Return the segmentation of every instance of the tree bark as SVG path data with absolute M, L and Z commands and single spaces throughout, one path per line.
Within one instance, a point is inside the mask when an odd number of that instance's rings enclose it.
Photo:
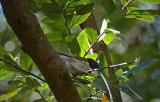
M 21 42 L 22 48 L 33 60 L 38 67 L 41 72 L 46 80 L 48 84 L 55 96 L 58 102 L 80 102 L 80 98 L 76 89 L 72 82 L 68 73 L 66 70 L 64 65 L 62 61 L 52 46 L 48 41 L 44 35 L 36 18 L 27 7 L 25 0 L 0 0 L 0 1 L 2 5 L 3 11 L 8 22 L 14 32 Z

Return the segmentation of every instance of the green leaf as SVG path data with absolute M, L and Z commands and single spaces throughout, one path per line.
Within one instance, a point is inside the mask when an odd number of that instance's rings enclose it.
M 99 54 L 94 53 L 93 54 L 89 54 L 84 57 L 86 58 L 90 58 L 94 60 L 96 60 L 98 55 Z
M 64 8 L 64 9 L 71 8 L 76 8 L 74 7 L 82 5 L 86 5 L 90 3 L 91 3 L 90 0 L 68 0 Z
M 8 55 L 8 52 L 4 50 L 4 49 L 0 47 L 0 56 L 3 57 L 5 56 L 3 55 Z
M 56 2 L 53 0 L 52 1 L 43 3 L 41 5 L 40 11 L 42 11 L 42 13 L 39 13 L 37 14 L 40 19 L 39 20 L 42 28 L 45 34 L 51 33 L 53 34 L 59 32 L 65 35 L 67 31 L 67 29 L 64 23 L 64 21 L 63 10 L 62 10 L 63 8 L 56 3 L 58 2 Z
M 42 84 L 36 88 L 37 90 L 41 91 L 49 88 L 49 87 L 47 83 L 44 83 Z
M 60 32 L 61 35 L 61 32 L 64 36 L 66 34 L 67 30 L 64 23 L 64 17 L 61 15 L 55 18 L 52 18 L 44 17 L 41 21 L 40 23 L 43 30 L 45 34 L 51 34 L 52 32 L 52 34 L 56 33 L 56 34 Z
M 121 0 L 121 3 L 124 5 L 129 1 L 127 0 Z
M 59 52 L 67 52 L 65 53 L 69 52 L 69 49 L 67 41 L 65 39 L 63 40 L 57 41 L 53 41 L 52 43 L 55 49 Z
M 14 73 L 12 72 L 16 70 L 11 70 L 13 69 L 9 67 L 9 66 L 2 62 L 0 62 L 0 80 L 3 80 L 7 78 L 12 76 Z
M 89 17 L 91 13 L 86 13 L 88 14 L 80 15 L 74 15 L 71 22 L 71 27 L 73 27 L 78 25 L 82 23 Z
M 87 13 L 91 12 L 91 11 L 93 7 L 93 4 L 89 1 L 91 0 L 75 0 L 77 1 L 72 0 L 70 1 L 68 1 L 65 6 L 64 9 L 67 14 L 74 14 L 75 10 L 76 12 L 76 14 L 81 15 L 83 15 Z
M 157 59 L 150 59 L 141 64 L 128 71 L 124 71 L 121 75 L 121 76 L 116 79 L 120 80 L 123 79 L 128 76 L 139 72 L 142 70 L 143 70 L 154 64 L 156 61 L 157 63 Z
M 82 15 L 87 14 L 91 12 L 92 12 L 93 4 L 92 3 L 82 6 L 80 6 L 75 8 L 76 10 L 76 14 L 78 15 Z
M 16 95 L 20 92 L 22 88 L 18 88 L 10 92 L 2 94 L 1 96 L 0 94 L 0 101 L 4 101 Z
M 13 76 L 11 75 L 15 74 L 5 69 L 0 69 L 0 80 L 3 80 L 7 78 Z M 1 66 L 0 65 L 0 67 L 1 67 Z
M 42 10 L 44 14 L 48 17 L 52 19 L 56 19 L 55 18 L 60 16 L 62 13 L 62 8 L 55 2 L 48 2 L 41 4 L 41 9 L 39 10 Z
M 89 41 L 93 42 L 92 43 L 96 41 L 98 37 L 98 35 L 96 31 L 97 30 L 95 30 L 92 28 L 85 28 L 84 30 L 86 33 L 89 40 Z
M 107 46 L 109 44 L 114 40 L 114 38 L 117 36 L 115 35 L 120 33 L 121 32 L 111 29 L 110 30 L 109 28 L 105 30 L 105 34 L 106 33 L 103 39 L 103 40 Z
M 29 89 L 32 89 L 37 87 L 40 86 L 39 82 L 35 79 L 28 77 L 27 76 L 26 81 L 27 85 Z
M 104 68 L 108 66 L 107 63 L 106 57 L 105 57 L 104 53 L 100 52 L 98 57 L 99 63 L 98 62 L 100 70 L 102 68 Z M 107 80 L 108 74 L 108 69 L 104 69 L 101 71 L 103 75 Z
M 138 0 L 141 2 L 154 4 L 160 4 L 160 0 Z
M 98 57 L 99 61 L 99 68 L 102 68 L 107 67 L 107 62 L 105 56 L 102 52 L 100 52 Z
M 130 12 L 138 12 L 142 14 L 142 15 L 145 14 L 145 13 L 153 16 L 160 16 L 160 10 L 153 10 L 150 9 L 146 10 L 134 10 Z M 148 13 L 146 13 L 146 12 L 147 12 Z
M 82 30 L 77 38 L 78 42 L 80 46 L 81 52 L 80 51 L 80 56 L 83 56 L 88 49 L 88 45 L 89 43 L 87 35 L 85 30 Z
M 121 86 L 121 90 L 133 98 L 138 100 L 143 101 L 144 98 L 143 98 L 141 94 L 139 94 L 139 92 L 137 90 L 133 89 L 127 85 L 121 85 L 120 88 Z
M 99 0 L 100 4 L 103 6 L 107 13 L 108 14 L 112 14 L 114 11 L 116 7 L 116 6 L 113 1 L 114 0 Z M 96 0 L 96 1 L 97 1 L 98 0 Z
M 29 69 L 31 65 L 33 62 L 31 58 L 22 51 L 20 53 L 20 65 L 22 68 Z
M 79 55 L 80 51 L 80 47 L 78 42 L 76 38 L 77 37 L 68 37 L 67 40 L 68 45 L 72 54 L 75 55 Z M 74 44 L 74 45 L 73 46 L 73 44 Z
M 40 6 L 40 2 L 37 2 L 37 0 L 27 0 L 27 3 L 28 7 L 34 11 L 37 11 L 38 10 Z
M 79 83 L 81 83 L 85 85 L 87 84 L 91 84 L 91 81 L 87 79 L 78 78 L 74 78 L 74 80 L 75 80 Z
M 59 41 L 63 39 L 63 35 L 61 31 L 51 31 L 51 33 L 46 33 L 46 35 L 50 42 L 51 41 Z
M 154 20 L 153 16 L 152 15 L 150 10 L 150 14 L 147 10 L 139 10 L 139 9 L 134 7 L 130 7 L 129 9 L 128 7 L 128 11 L 125 17 L 128 18 L 134 18 L 140 20 L 151 22 L 155 21 Z
M 99 78 L 95 78 L 92 84 L 92 88 L 93 87 L 100 90 L 107 90 L 106 86 L 103 80 L 104 79 L 97 77 Z

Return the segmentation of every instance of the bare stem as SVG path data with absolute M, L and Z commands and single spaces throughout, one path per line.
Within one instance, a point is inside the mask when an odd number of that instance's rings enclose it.
M 112 95 L 111 90 L 105 78 L 101 72 L 100 71 L 100 76 L 101 76 L 105 84 L 109 94 L 110 100 L 110 102 L 113 102 L 113 98 Z
M 96 41 L 92 43 L 86 52 L 83 56 L 84 57 L 85 57 L 92 47 L 97 43 L 100 38 L 104 33 L 103 31 L 103 33 L 99 35 Z
M 48 102 L 44 97 L 42 94 L 39 90 L 36 90 L 36 91 L 41 97 L 44 102 Z
M 123 11 L 126 7 L 127 9 L 127 6 L 131 4 L 134 0 L 129 0 L 122 8 Z
M 69 34 L 71 34 L 71 31 L 67 22 L 66 16 L 65 12 L 63 12 L 64 22 Z

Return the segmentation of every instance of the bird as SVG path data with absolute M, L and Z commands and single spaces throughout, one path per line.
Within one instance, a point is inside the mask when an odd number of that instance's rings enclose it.
M 64 63 L 67 70 L 70 74 L 75 75 L 82 75 L 90 73 L 89 72 L 89 70 L 92 70 L 90 67 L 82 63 L 82 61 L 80 61 L 72 57 L 69 57 L 64 55 L 60 55 L 60 57 Z
M 98 63 L 94 60 L 90 58 L 88 58 L 86 59 L 89 64 L 89 66 L 93 69 L 97 69 L 99 67 Z
M 80 58 L 82 59 L 80 60 L 79 61 L 77 57 L 74 57 L 70 55 L 61 53 L 58 53 L 60 57 L 64 63 L 67 70 L 70 74 L 75 75 L 86 75 L 91 73 L 91 71 L 92 73 L 94 69 L 98 68 L 98 63 L 94 60 L 90 58 Z M 87 64 L 85 63 L 84 62 L 87 62 Z M 83 61 L 82 60 L 83 59 Z

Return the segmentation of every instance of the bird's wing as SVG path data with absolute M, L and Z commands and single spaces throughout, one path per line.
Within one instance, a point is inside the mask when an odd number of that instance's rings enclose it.
M 85 65 L 81 63 L 82 62 L 78 60 L 73 58 L 67 57 L 62 55 L 60 56 L 66 65 L 67 70 L 71 73 L 78 73 L 82 74 L 83 73 L 87 73 L 89 69 L 90 71 L 91 69 L 91 68 L 87 66 L 85 66 Z

